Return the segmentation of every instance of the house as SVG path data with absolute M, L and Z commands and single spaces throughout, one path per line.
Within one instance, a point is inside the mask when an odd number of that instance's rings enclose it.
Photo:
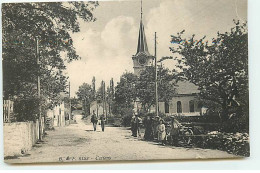
M 159 111 L 166 114 L 167 115 L 177 115 L 196 116 L 200 115 L 202 106 L 198 99 L 198 94 L 199 92 L 198 87 L 191 83 L 187 81 L 179 81 L 177 84 L 176 93 L 173 97 L 168 103 L 166 102 L 160 102 L 159 105 Z
M 51 127 L 52 126 L 57 127 L 64 126 L 69 124 L 70 116 L 71 116 L 70 109 L 70 105 L 69 100 L 65 94 L 61 92 L 58 103 L 51 109 L 50 108 L 47 112 L 47 116 L 46 116 Z

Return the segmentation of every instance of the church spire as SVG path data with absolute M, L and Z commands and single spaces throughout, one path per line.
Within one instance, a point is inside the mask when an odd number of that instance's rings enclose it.
M 142 0 L 141 1 L 141 17 L 140 24 L 139 33 L 138 42 L 137 51 L 136 55 L 141 52 L 145 53 L 146 55 L 150 55 L 150 53 L 149 53 L 146 40 L 144 28 L 142 20 L 143 11 L 142 6 Z
M 142 20 L 142 13 L 143 15 L 142 6 L 142 0 L 141 1 L 141 22 Z

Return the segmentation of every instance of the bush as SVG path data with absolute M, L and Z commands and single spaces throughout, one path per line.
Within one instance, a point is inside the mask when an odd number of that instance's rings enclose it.
M 39 104 L 40 102 L 38 98 L 29 98 L 27 99 L 18 99 L 14 101 L 14 112 L 15 120 L 20 122 L 25 121 L 35 121 L 37 119 L 39 111 Z M 42 113 L 44 110 L 45 109 L 42 109 Z
M 220 123 L 221 121 L 220 117 L 218 116 L 212 115 L 214 116 L 206 115 L 204 116 L 176 116 L 176 119 L 180 122 L 187 122 L 192 123 L 190 122 L 206 123 Z
M 250 156 L 249 137 L 248 133 L 222 133 L 218 131 L 211 131 L 213 132 L 209 132 L 203 139 L 199 139 L 193 140 L 193 145 L 195 145 L 198 147 L 212 149 L 216 149 L 224 151 L 226 151 L 229 153 L 241 156 L 249 157 Z
M 128 114 L 126 115 L 124 115 L 122 119 L 122 125 L 126 127 L 129 126 L 131 126 L 131 119 L 133 115 L 131 113 L 130 115 Z
M 248 115 L 244 114 L 243 115 L 232 117 L 228 120 L 224 122 L 222 127 L 222 131 L 226 132 L 230 132 L 234 133 L 238 131 L 241 132 L 248 133 L 249 131 L 249 119 Z

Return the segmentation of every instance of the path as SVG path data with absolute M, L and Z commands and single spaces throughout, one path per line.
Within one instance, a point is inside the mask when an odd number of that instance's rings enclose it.
M 44 143 L 38 144 L 30 151 L 28 155 L 14 159 L 4 160 L 8 163 L 24 163 L 47 162 L 57 162 L 80 161 L 89 161 L 120 160 L 138 160 L 179 159 L 202 158 L 210 158 L 237 157 L 222 151 L 206 149 L 187 148 L 168 146 L 161 146 L 154 142 L 149 142 L 140 140 L 131 136 L 131 132 L 125 128 L 121 127 L 106 127 L 103 133 L 99 124 L 98 128 L 96 132 L 93 131 L 92 125 L 81 120 L 82 115 L 76 115 L 77 124 L 72 124 L 65 127 L 56 127 L 54 131 L 47 131 L 47 135 L 44 139 Z

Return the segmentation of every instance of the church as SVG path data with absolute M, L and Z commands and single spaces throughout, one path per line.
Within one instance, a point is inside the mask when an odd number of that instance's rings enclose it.
M 187 81 L 181 81 L 177 83 L 176 93 L 172 99 L 167 103 L 168 102 L 159 102 L 158 106 L 159 108 L 159 112 L 163 113 L 169 116 L 174 115 L 194 116 L 198 116 L 202 114 L 202 106 L 199 102 L 197 96 L 199 92 L 198 87 L 191 83 Z M 145 33 L 144 27 L 142 19 L 142 4 L 141 6 L 141 16 L 139 32 L 137 48 L 137 50 L 136 54 L 132 56 L 134 72 L 135 75 L 139 76 L 144 69 L 149 66 L 151 66 L 154 64 L 155 58 L 154 56 L 150 54 L 148 48 Z M 141 104 L 137 101 L 135 104 L 135 110 L 137 111 L 141 109 Z M 150 108 L 150 112 L 155 112 L 155 107 Z

